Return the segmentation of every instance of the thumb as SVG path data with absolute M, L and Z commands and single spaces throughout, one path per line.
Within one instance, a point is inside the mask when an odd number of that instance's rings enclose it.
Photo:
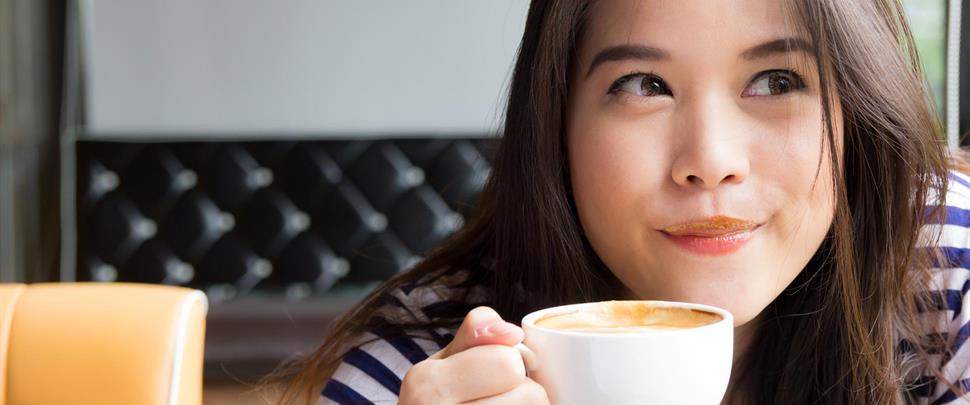
M 482 306 L 471 310 L 466 316 L 450 344 L 432 357 L 442 359 L 476 346 L 495 344 L 509 346 L 513 346 L 521 342 L 524 336 L 522 329 L 515 325 L 504 321 L 498 313 L 491 308 Z

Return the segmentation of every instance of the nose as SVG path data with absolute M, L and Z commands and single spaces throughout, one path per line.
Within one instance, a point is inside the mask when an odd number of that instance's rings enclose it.
M 749 137 L 745 135 L 744 114 L 732 103 L 709 99 L 701 103 L 695 103 L 682 109 L 679 114 L 680 130 L 673 135 L 677 137 L 674 157 L 671 169 L 672 180 L 681 187 L 697 189 L 712 190 L 722 184 L 742 183 L 750 173 L 750 162 L 746 145 Z

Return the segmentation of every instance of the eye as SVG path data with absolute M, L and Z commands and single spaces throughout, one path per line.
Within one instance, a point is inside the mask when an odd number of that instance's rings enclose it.
M 743 91 L 742 96 L 766 96 L 781 95 L 793 91 L 804 89 L 806 87 L 804 82 L 800 76 L 793 71 L 787 70 L 770 70 L 758 74 L 751 84 Z
M 626 92 L 636 96 L 646 97 L 667 95 L 672 97 L 672 93 L 666 83 L 660 78 L 653 74 L 635 73 L 631 73 L 616 80 L 611 86 L 607 94 L 613 95 L 620 91 Z

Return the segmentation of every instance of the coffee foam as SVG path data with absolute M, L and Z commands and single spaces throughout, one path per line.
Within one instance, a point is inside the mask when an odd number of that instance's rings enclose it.
M 552 329 L 596 333 L 634 333 L 653 330 L 664 330 L 693 328 L 715 323 L 723 319 L 720 315 L 706 311 L 687 308 L 665 306 L 643 302 L 629 301 L 610 301 L 587 306 L 570 313 L 548 315 L 535 321 L 536 326 Z

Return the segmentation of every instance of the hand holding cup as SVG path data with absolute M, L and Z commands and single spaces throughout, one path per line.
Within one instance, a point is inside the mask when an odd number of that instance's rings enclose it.
M 424 361 L 414 365 L 406 374 L 403 380 L 398 404 L 412 405 L 421 404 L 466 404 L 483 405 L 516 404 L 548 404 L 546 392 L 542 387 L 526 375 L 526 368 L 521 351 L 515 347 L 523 340 L 523 330 L 516 325 L 506 322 L 491 308 L 481 307 L 472 310 L 466 316 L 450 344 Z

